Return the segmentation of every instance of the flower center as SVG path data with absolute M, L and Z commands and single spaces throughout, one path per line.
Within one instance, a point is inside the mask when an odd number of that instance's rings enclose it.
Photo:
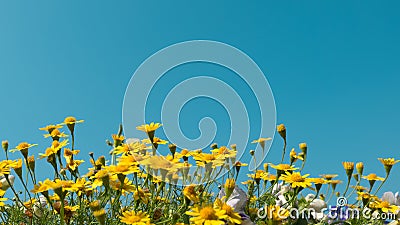
M 139 216 L 133 216 L 131 219 L 132 222 L 140 222 L 141 221 L 141 217 Z
M 20 143 L 17 148 L 20 149 L 27 149 L 29 146 L 29 144 L 25 142 L 21 143 Z
M 69 117 L 65 118 L 64 122 L 67 123 L 75 123 L 76 121 L 77 120 L 73 117 Z
M 215 214 L 215 210 L 213 208 L 209 207 L 206 207 L 200 210 L 200 217 L 206 220 L 213 220 L 217 219 L 217 216 Z
M 297 182 L 304 182 L 304 179 L 301 175 L 297 174 L 293 174 L 291 178 L 292 181 Z

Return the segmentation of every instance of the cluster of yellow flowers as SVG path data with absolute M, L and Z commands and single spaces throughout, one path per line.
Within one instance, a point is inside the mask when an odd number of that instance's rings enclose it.
M 40 224 L 44 221 L 56 224 L 132 224 L 136 225 L 155 224 L 205 224 L 209 225 L 260 224 L 291 224 L 297 221 L 289 217 L 288 209 L 302 205 L 307 208 L 316 198 L 329 202 L 333 195 L 349 197 L 356 191 L 356 202 L 348 207 L 358 208 L 369 207 L 378 211 L 395 213 L 399 212 L 399 207 L 375 196 L 388 178 L 392 168 L 399 161 L 392 158 L 380 160 L 385 167 L 386 177 L 380 177 L 375 174 L 363 175 L 364 163 L 342 162 L 348 179 L 344 193 L 337 192 L 335 187 L 343 181 L 334 179 L 338 174 L 327 174 L 312 178 L 302 172 L 307 159 L 308 152 L 306 143 L 299 144 L 300 152 L 290 151 L 288 164 L 284 163 L 286 152 L 286 127 L 282 124 L 276 128 L 285 143 L 280 164 L 265 163 L 262 168 L 248 174 L 249 179 L 241 183 L 247 192 L 239 188 L 239 173 L 247 164 L 236 160 L 237 152 L 235 144 L 229 147 L 213 144 L 208 153 L 201 149 L 192 150 L 180 149 L 155 135 L 155 131 L 161 127 L 161 123 L 151 123 L 136 127 L 146 134 L 146 138 L 139 140 L 126 139 L 122 134 L 122 126 L 117 134 L 112 135 L 113 142 L 107 142 L 111 147 L 111 163 L 103 156 L 95 157 L 94 153 L 89 153 L 91 166 L 86 174 L 81 175 L 79 168 L 85 161 L 78 158 L 79 150 L 75 149 L 75 124 L 85 122 L 68 116 L 63 123 L 47 126 L 39 129 L 46 132 L 44 138 L 51 138 L 50 146 L 37 158 L 47 160 L 54 172 L 54 176 L 43 181 L 36 181 L 36 157 L 30 154 L 30 149 L 37 145 L 24 142 L 10 150 L 7 140 L 2 142 L 6 159 L 0 162 L 0 220 L 6 224 Z M 259 218 L 258 210 L 265 205 L 273 209 L 266 220 Z M 24 191 L 24 198 L 17 192 L 11 169 L 17 175 Z M 302 201 L 301 192 L 306 189 L 315 193 L 315 197 L 309 201 Z M 14 194 L 15 204 L 9 204 L 5 196 L 8 189 Z M 265 142 L 271 138 L 259 138 L 251 143 L 259 144 L 264 152 Z M 9 160 L 9 152 L 21 152 L 22 158 L 15 160 Z M 167 146 L 170 152 L 165 155 L 157 154 L 161 145 Z M 347 193 L 353 178 L 356 183 L 351 194 Z M 277 205 L 277 195 L 289 200 Z M 360 186 L 362 178 L 369 182 L 369 188 Z M 283 210 L 285 218 L 278 216 L 277 212 Z M 373 191 L 374 185 L 378 181 L 382 183 Z M 327 186 L 325 195 L 321 190 L 323 186 Z M 250 151 L 250 155 L 256 160 L 254 151 Z M 69 133 L 61 131 L 65 125 Z M 218 190 L 220 196 L 214 196 Z M 12 211 L 16 216 L 10 216 Z M 282 191 L 285 184 L 286 191 Z M 25 169 L 26 178 L 23 173 Z

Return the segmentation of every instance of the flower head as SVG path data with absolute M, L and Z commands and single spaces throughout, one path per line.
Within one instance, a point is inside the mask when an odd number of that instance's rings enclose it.
M 340 180 L 331 180 L 330 179 L 329 184 L 331 184 L 333 190 L 335 190 L 337 185 L 337 184 L 341 184 L 343 182 Z
M 224 210 L 219 209 L 215 209 L 211 206 L 202 206 L 204 207 L 196 206 L 198 207 L 193 207 L 191 211 L 187 211 L 186 214 L 190 216 L 191 216 L 190 220 L 193 224 L 200 225 L 206 224 L 211 225 L 223 225 L 226 223 L 222 220 L 228 217 L 225 215 L 226 211 Z
M 361 176 L 363 173 L 364 168 L 364 164 L 362 162 L 358 162 L 356 165 L 357 173 Z
M 286 128 L 284 124 L 281 124 L 277 126 L 277 130 L 281 137 L 286 140 Z
M 74 130 L 75 124 L 84 122 L 84 120 L 78 120 L 74 117 L 70 116 L 65 118 L 63 123 L 59 124 L 60 125 L 67 125 L 67 126 L 71 133 L 72 135 L 74 132 Z
M 386 179 L 381 177 L 380 177 L 375 174 L 376 173 L 372 173 L 366 176 L 362 176 L 362 178 L 368 180 L 370 185 L 370 189 L 371 191 L 376 181 L 383 181 Z
M 354 170 L 354 162 L 342 162 L 344 168 L 348 177 L 351 177 Z
M 233 207 L 226 203 L 221 200 L 222 199 L 217 198 L 214 203 L 214 208 L 225 211 L 226 219 L 228 225 L 242 224 L 242 219 L 239 213 L 237 213 Z M 223 197 L 226 198 L 230 198 L 228 197 Z
M 2 143 L 2 147 L 5 152 L 9 151 L 8 150 L 9 144 L 7 140 L 3 140 Z
M 384 159 L 382 158 L 378 158 L 379 161 L 384 165 L 387 175 L 389 174 L 393 166 L 394 165 L 399 162 L 400 162 L 400 160 L 396 160 L 393 158 L 388 158 Z
M 114 142 L 114 147 L 117 147 L 121 145 L 125 139 L 125 137 L 121 135 L 115 134 L 114 135 L 113 133 L 112 138 Z
M 146 124 L 139 126 L 136 127 L 136 129 L 144 132 L 148 135 L 151 141 L 153 140 L 155 131 L 156 130 L 162 126 L 162 124 L 158 123 L 151 122 L 150 124 Z
M 57 141 L 61 138 L 64 138 L 68 136 L 62 132 L 61 131 L 57 129 L 53 129 L 49 134 L 45 134 L 44 137 L 46 138 L 50 137 L 54 140 L 58 140 Z
M 104 225 L 105 223 L 106 217 L 106 213 L 105 209 L 100 209 L 98 210 L 97 210 L 93 212 L 93 216 L 98 220 L 101 225 Z M 141 224 L 139 225 L 143 225 L 145 224 Z
M 303 158 L 304 156 L 299 154 L 299 155 L 296 153 L 294 148 L 293 148 L 290 153 L 290 163 L 292 164 L 298 160 L 299 158 L 299 160 L 303 160 Z
M 271 164 L 271 167 L 277 170 L 277 175 L 278 177 L 283 174 L 285 173 L 283 172 L 296 170 L 298 169 L 292 166 L 293 165 L 285 164 L 281 164 L 275 165 Z
M 389 202 L 385 201 L 379 201 L 380 200 L 370 203 L 371 208 L 378 209 L 385 213 L 397 213 L 400 207 L 395 205 L 391 205 Z
M 229 177 L 226 181 L 224 186 L 225 190 L 225 191 L 227 198 L 229 198 L 235 188 L 236 184 L 236 183 L 235 179 L 230 179 Z
M 17 175 L 22 179 L 22 159 L 17 159 L 19 160 L 16 160 L 14 164 L 11 166 L 14 170 Z
M 196 186 L 193 184 L 186 186 L 183 191 L 184 196 L 191 201 L 195 203 L 197 203 L 199 201 L 199 197 L 197 192 L 196 190 Z
M 153 223 L 150 223 L 150 218 L 145 212 L 139 211 L 138 212 L 132 211 L 126 211 L 122 213 L 122 216 L 120 216 L 120 221 L 126 224 L 133 225 L 150 225 Z
M 370 174 L 366 176 L 362 176 L 362 178 L 367 180 L 370 181 L 382 181 L 385 179 L 381 177 L 380 177 L 373 173 Z
M 286 173 L 286 174 L 281 176 L 281 178 L 280 179 L 286 182 L 290 183 L 293 188 L 299 187 L 303 188 L 310 187 L 311 185 L 311 181 L 313 181 L 309 178 L 307 178 L 309 175 L 310 174 L 302 175 L 298 172 L 291 173 L 287 172 Z
M 328 181 L 324 179 L 320 178 L 310 178 L 311 182 L 314 183 L 315 187 L 316 188 L 317 192 L 321 189 L 322 185 L 328 183 Z
M 265 142 L 273 139 L 271 138 L 260 138 L 258 139 L 257 139 L 251 142 L 251 143 L 256 144 L 254 143 L 259 143 L 261 146 L 263 150 L 265 147 Z
M 13 152 L 20 151 L 24 157 L 25 158 L 27 158 L 28 154 L 28 149 L 37 145 L 38 144 L 30 144 L 26 142 L 22 142 L 17 145 L 15 149 L 10 150 L 10 152 Z
M 54 129 L 58 129 L 62 128 L 62 125 L 47 125 L 47 126 L 40 128 L 39 129 L 39 130 L 43 130 L 48 132 L 50 134 Z
M 322 177 L 327 180 L 328 180 L 328 181 L 333 179 L 334 178 L 338 176 L 337 174 L 324 174 L 320 176 Z

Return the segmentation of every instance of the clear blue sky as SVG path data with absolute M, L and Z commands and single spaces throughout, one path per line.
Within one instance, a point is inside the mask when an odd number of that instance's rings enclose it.
M 253 58 L 267 76 L 275 97 L 278 123 L 286 123 L 288 130 L 289 147 L 296 147 L 299 142 L 306 141 L 309 145 L 309 163 L 305 170 L 315 175 L 323 173 L 339 173 L 341 180 L 345 178 L 341 161 L 363 161 L 366 165 L 366 173 L 375 172 L 383 177 L 385 171 L 376 158 L 381 157 L 400 157 L 399 119 L 400 48 L 399 1 L 255 1 L 244 3 L 232 1 L 178 1 L 140 2 L 122 1 L 71 1 L 65 2 L 43 1 L 28 2 L 16 1 L 1 1 L 0 6 L 0 101 L 1 105 L 0 138 L 9 140 L 12 147 L 22 141 L 41 144 L 31 151 L 43 152 L 47 144 L 38 128 L 50 123 L 62 121 L 65 116 L 73 115 L 86 121 L 77 128 L 77 148 L 82 150 L 82 157 L 87 159 L 85 154 L 93 150 L 97 155 L 106 154 L 109 150 L 104 141 L 115 133 L 121 120 L 122 103 L 126 87 L 135 69 L 149 56 L 164 47 L 182 41 L 197 39 L 208 39 L 224 42 L 239 48 Z M 390 180 L 383 189 L 399 191 L 400 166 L 396 165 Z M 273 144 L 270 160 L 279 158 L 281 142 L 277 137 Z M 185 116 L 186 124 L 196 126 L 197 121 Z M 184 129 L 188 136 L 197 136 L 197 130 Z M 43 176 L 51 166 L 38 168 Z M 197 66 L 185 72 L 199 72 Z M 222 109 L 217 116 L 225 115 Z

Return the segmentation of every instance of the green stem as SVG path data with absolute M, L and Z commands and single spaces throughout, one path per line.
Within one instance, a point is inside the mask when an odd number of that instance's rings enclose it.
M 348 179 L 345 191 L 344 190 L 343 196 L 345 196 L 348 190 L 350 184 L 351 178 L 351 176 L 348 176 Z
M 389 174 L 387 174 L 385 178 L 375 192 L 374 195 L 376 195 L 382 187 L 387 180 L 389 176 Z
M 286 151 L 287 144 L 286 137 L 284 140 L 283 154 L 282 155 L 281 163 L 283 163 Z
M 64 207 L 65 205 L 64 200 L 65 199 L 61 198 L 61 202 L 60 215 L 60 225 L 64 225 Z
M 353 195 L 353 194 L 356 189 L 355 187 L 350 194 L 345 198 L 348 199 Z M 360 177 L 356 184 L 356 188 L 360 183 L 361 179 L 361 174 Z

